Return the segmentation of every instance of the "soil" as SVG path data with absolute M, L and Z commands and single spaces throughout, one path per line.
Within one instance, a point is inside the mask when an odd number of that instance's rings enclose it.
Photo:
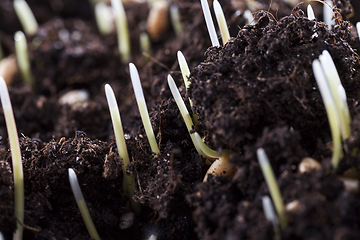
M 336 1 L 336 24 L 330 31 L 322 21 L 309 20 L 304 13 L 305 3 L 294 7 L 280 0 L 260 0 L 253 24 L 247 25 L 242 13 L 251 1 L 221 1 L 232 38 L 224 47 L 211 47 L 199 1 L 173 1 L 179 8 L 184 29 L 183 35 L 177 36 L 170 27 L 160 40 L 153 43 L 152 55 L 144 55 L 140 52 L 138 40 L 149 11 L 147 3 L 130 3 L 125 5 L 131 32 L 133 61 L 138 68 L 152 124 L 160 151 L 156 157 L 151 151 L 134 98 L 127 65 L 120 62 L 116 35 L 101 36 L 97 29 L 90 4 L 86 1 L 58 1 L 55 7 L 53 1 L 28 0 L 40 24 L 38 32 L 28 40 L 32 71 L 36 82 L 34 90 L 22 82 L 20 74 L 16 74 L 9 90 L 19 134 L 24 169 L 25 199 L 24 239 L 90 239 L 80 214 L 68 181 L 68 167 L 75 170 L 93 221 L 102 239 L 147 239 L 153 233 L 160 239 L 274 239 L 273 225 L 265 219 L 261 198 L 269 193 L 256 157 L 256 150 L 262 146 L 268 155 L 282 194 L 284 204 L 297 202 L 297 207 L 286 211 L 288 226 L 281 231 L 281 239 L 358 239 L 360 235 L 360 209 L 359 188 L 350 191 L 344 184 L 343 178 L 359 181 L 360 161 L 360 108 L 358 103 L 360 59 L 358 53 L 360 42 L 352 22 L 359 14 L 360 8 L 351 1 Z M 345 151 L 337 170 L 332 169 L 330 162 L 332 151 L 328 146 L 332 140 L 326 113 L 312 70 L 312 63 L 326 48 L 333 58 L 346 92 L 352 119 L 351 136 L 344 144 Z M 184 99 L 192 98 L 193 109 L 186 100 L 187 108 L 199 116 L 199 123 L 194 126 L 210 147 L 218 151 L 231 149 L 230 162 L 237 167 L 233 177 L 209 176 L 207 182 L 202 182 L 208 168 L 208 161 L 197 153 L 179 111 L 167 85 L 166 78 L 169 73 L 174 77 Z M 118 154 L 104 91 L 106 82 L 112 86 L 118 101 L 131 163 L 127 171 L 134 174 L 137 187 L 132 200 L 141 203 L 142 210 L 129 229 L 121 230 L 118 225 L 121 215 L 131 210 L 122 189 L 122 160 Z M 0 231 L 10 240 L 16 227 L 16 220 L 14 216 L 12 166 L 4 117 L 0 113 Z M 13 52 L 12 33 L 21 28 L 11 7 L 12 3 L 6 0 L 0 3 L 0 28 L 1 40 L 6 56 Z M 183 51 L 191 70 L 191 84 L 187 96 L 176 58 L 177 50 Z M 82 103 L 70 105 L 60 103 L 59 99 L 69 91 L 83 89 L 89 93 L 89 99 Z M 321 169 L 301 173 L 298 166 L 304 157 L 312 157 L 321 164 Z M 314 2 L 315 15 L 321 20 L 322 4 Z

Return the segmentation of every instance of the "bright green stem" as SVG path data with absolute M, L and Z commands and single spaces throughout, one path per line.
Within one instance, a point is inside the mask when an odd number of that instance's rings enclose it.
M 14 0 L 14 8 L 17 15 L 22 25 L 24 30 L 27 35 L 34 35 L 36 32 L 38 28 L 38 24 L 29 6 L 25 0 Z
M 22 160 L 17 130 L 11 103 L 7 87 L 5 81 L 1 75 L 0 78 L 0 96 L 1 100 L 7 128 L 11 151 L 14 176 L 14 187 L 15 197 L 14 195 L 15 203 L 15 216 L 22 224 L 24 221 L 24 190 L 23 171 Z M 13 236 L 13 240 L 21 240 L 23 233 L 23 226 L 17 221 L 17 227 L 16 231 Z
M 100 238 L 93 222 L 90 214 L 85 201 L 80 187 L 78 181 L 75 171 L 71 168 L 69 168 L 68 171 L 69 175 L 69 179 L 72 190 L 73 193 L 82 217 L 91 238 L 96 240 L 100 240 Z
M 285 210 L 281 194 L 274 174 L 266 154 L 264 150 L 260 147 L 257 151 L 257 155 L 260 166 L 266 182 L 268 186 L 270 194 L 273 200 L 278 216 L 281 228 L 285 229 L 287 225 L 287 220 L 285 214 Z
M 229 150 L 223 150 L 220 155 L 215 151 L 209 148 L 202 140 L 200 136 L 196 131 L 195 134 L 195 138 L 202 152 L 209 158 L 219 158 L 227 156 L 231 153 L 230 152 Z
M 224 14 L 224 13 L 220 4 L 218 1 L 219 0 L 214 0 L 213 3 L 213 5 L 217 21 L 217 22 L 219 26 L 222 38 L 223 44 L 224 46 L 230 39 L 230 35 L 226 21 Z
M 123 162 L 122 169 L 124 177 L 123 180 L 123 189 L 125 194 L 129 197 L 131 205 L 133 209 L 137 214 L 141 212 L 140 208 L 140 204 L 133 201 L 132 197 L 134 192 L 135 186 L 135 180 L 133 174 L 127 174 L 126 170 L 130 162 L 127 149 L 125 140 L 123 130 L 120 114 L 114 93 L 110 85 L 106 83 L 105 90 L 106 96 L 108 103 L 112 121 L 117 146 L 120 158 L 122 158 Z
M 18 64 L 24 81 L 32 87 L 34 87 L 34 83 L 31 71 L 29 57 L 28 58 L 27 48 L 27 44 L 25 36 L 23 32 L 19 31 L 17 32 L 16 32 L 14 37 L 15 41 L 15 47 Z
M 189 113 L 183 100 L 177 88 L 173 78 L 169 74 L 168 77 L 168 84 L 169 86 L 176 103 L 179 109 L 183 119 L 185 123 L 193 143 L 199 155 L 206 157 L 206 156 L 201 150 L 201 148 L 198 144 L 195 138 L 195 134 L 190 132 L 191 131 L 193 127 L 193 123 Z
M 111 0 L 111 3 L 114 10 L 115 20 L 116 18 L 116 24 L 118 39 L 118 45 L 122 63 L 127 63 L 130 61 L 131 55 L 130 37 L 129 33 L 127 20 L 125 10 L 121 0 Z
M 132 83 L 136 99 L 140 113 L 143 124 L 152 150 L 156 155 L 159 153 L 159 149 L 156 140 L 151 124 L 143 92 L 141 85 L 140 78 L 137 70 L 134 64 L 130 62 L 129 66 L 131 78 Z

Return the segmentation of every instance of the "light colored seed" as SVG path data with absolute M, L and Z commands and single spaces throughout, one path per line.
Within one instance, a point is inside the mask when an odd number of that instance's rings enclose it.
M 321 170 L 322 168 L 321 164 L 319 162 L 312 158 L 308 157 L 304 158 L 303 158 L 298 168 L 300 173 L 307 173 L 312 171 L 313 170 Z
M 67 104 L 72 106 L 86 102 L 89 98 L 89 92 L 83 89 L 79 90 L 72 90 L 66 93 L 62 96 L 60 97 L 59 102 L 62 106 L 63 105 Z
M 167 1 L 163 0 L 159 0 L 155 1 L 150 10 L 147 20 L 147 31 L 150 37 L 153 41 L 157 41 L 161 39 L 161 38 L 168 28 L 170 23 L 169 16 L 169 4 Z
M 219 176 L 230 177 L 233 175 L 236 170 L 236 166 L 229 162 L 228 157 L 229 156 L 224 156 L 226 157 L 221 157 L 215 160 L 209 168 L 204 178 L 203 182 L 206 182 L 209 174 L 211 174 L 215 176 Z
M 301 208 L 303 207 L 300 202 L 301 201 L 296 200 L 292 200 L 294 201 L 288 203 L 287 205 L 286 203 L 285 210 L 288 212 L 293 212 L 291 213 L 297 212 Z
M 16 56 L 13 54 L 5 58 L 0 61 L 0 76 L 3 76 L 4 79 L 8 86 L 9 85 L 10 85 L 12 81 L 15 74 L 18 70 L 16 59 Z
M 121 230 L 130 228 L 133 224 L 135 217 L 135 213 L 131 212 L 126 212 L 122 214 L 119 219 L 119 226 Z
M 355 179 L 345 178 L 339 178 L 343 183 L 346 190 L 350 192 L 357 193 L 359 192 L 359 181 Z

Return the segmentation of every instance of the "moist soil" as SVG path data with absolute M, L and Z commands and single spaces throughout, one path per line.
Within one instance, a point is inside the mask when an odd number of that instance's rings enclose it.
M 23 83 L 20 74 L 16 74 L 12 82 L 8 84 L 18 130 L 24 170 L 25 200 L 24 239 L 90 239 L 76 204 L 68 179 L 68 167 L 75 170 L 93 221 L 102 239 L 146 239 L 153 234 L 160 239 L 274 239 L 274 227 L 264 216 L 261 199 L 269 192 L 256 157 L 256 150 L 262 146 L 268 155 L 285 203 L 288 226 L 281 231 L 281 239 L 360 239 L 360 210 L 359 187 L 349 190 L 343 179 L 359 181 L 360 161 L 360 109 L 358 105 L 360 60 L 358 53 L 360 43 L 353 25 L 348 21 L 359 15 L 359 9 L 352 8 L 349 1 L 336 1 L 336 24 L 330 31 L 322 21 L 309 20 L 304 13 L 304 3 L 295 7 L 281 1 L 260 1 L 253 25 L 245 25 L 246 21 L 240 11 L 248 7 L 245 1 L 238 1 L 239 5 L 221 0 L 232 38 L 224 47 L 211 47 L 199 1 L 172 1 L 179 7 L 184 30 L 180 37 L 169 27 L 157 41 L 153 41 L 152 54 L 142 55 L 139 49 L 138 39 L 149 11 L 146 3 L 125 4 L 131 33 L 133 61 L 138 68 L 153 128 L 160 150 L 158 155 L 152 153 L 140 118 L 129 77 L 128 66 L 120 62 L 116 35 L 101 36 L 98 31 L 89 4 L 80 0 L 76 7 L 62 0 L 63 8 L 54 8 L 49 2 L 28 1 L 41 23 L 38 32 L 28 40 L 32 71 L 35 80 L 34 89 Z M 324 105 L 312 71 L 312 61 L 327 49 L 333 58 L 345 90 L 352 119 L 350 138 L 344 142 L 344 153 L 337 170 L 331 168 L 331 134 Z M 232 151 L 228 159 L 237 169 L 231 178 L 209 175 L 207 182 L 202 182 L 209 166 L 209 160 L 200 156 L 195 149 L 179 111 L 166 83 L 166 78 L 169 73 L 174 77 L 189 110 L 197 114 L 199 121 L 194 127 L 209 146 L 219 152 L 225 149 Z M 104 90 L 106 82 L 112 86 L 118 101 L 131 163 L 127 170 L 134 175 L 136 184 L 133 200 L 140 203 L 142 210 L 130 228 L 121 231 L 119 225 L 122 214 L 132 210 L 122 189 L 122 160 L 118 154 Z M 16 228 L 11 156 L 4 117 L 0 114 L 0 230 L 8 240 Z M 15 51 L 11 38 L 14 31 L 20 29 L 17 23 L 0 25 L 2 43 L 6 56 Z M 191 88 L 186 92 L 175 55 L 179 49 L 183 52 L 191 70 Z M 68 91 L 83 89 L 89 93 L 89 99 L 81 103 L 64 104 L 59 101 Z M 304 157 L 312 157 L 320 163 L 321 168 L 303 173 L 299 172 L 299 165 Z M 314 6 L 316 16 L 321 20 L 321 3 Z M 2 12 L 9 8 L 9 1 L 4 1 L 0 6 Z M 14 18 L 14 12 L 7 10 L 8 17 Z M 188 104 L 188 96 L 193 101 L 193 108 Z

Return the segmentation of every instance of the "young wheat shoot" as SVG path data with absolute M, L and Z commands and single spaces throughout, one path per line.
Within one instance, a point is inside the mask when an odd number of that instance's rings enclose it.
M 265 152 L 262 148 L 258 148 L 260 149 L 257 149 L 257 157 L 263 174 L 266 182 L 269 189 L 270 194 L 274 202 L 281 228 L 285 229 L 287 225 L 287 220 L 285 214 L 285 210 L 281 194 L 273 171 L 270 164 L 267 156 Z
M 185 123 L 193 143 L 199 155 L 204 156 L 205 158 L 205 156 L 197 142 L 195 138 L 195 134 L 190 132 L 191 131 L 193 127 L 193 123 L 189 113 L 183 100 L 173 79 L 169 73 L 168 78 L 168 84 L 175 101 L 179 109 L 183 119 Z
M 77 204 L 81 214 L 84 222 L 91 238 L 96 240 L 100 240 L 100 238 L 93 222 L 87 206 L 85 201 L 80 187 L 78 181 L 75 171 L 71 168 L 69 168 L 68 171 L 69 176 L 69 180 L 71 187 L 73 193 Z
M 173 28 L 175 33 L 177 36 L 181 36 L 183 31 L 183 27 L 180 18 L 180 13 L 179 8 L 175 5 L 174 4 L 170 6 L 170 17 L 172 25 Z
M 14 0 L 13 4 L 16 13 L 26 34 L 29 35 L 34 35 L 38 29 L 38 24 L 29 6 L 25 0 Z
M 115 18 L 117 32 L 118 40 L 118 45 L 121 59 L 122 63 L 127 63 L 130 61 L 131 55 L 130 37 L 129 32 L 126 14 L 121 0 L 111 0 L 111 4 L 113 9 L 113 11 Z
M 271 200 L 269 196 L 263 196 L 262 199 L 262 204 L 265 216 L 268 221 L 270 221 L 273 225 L 275 235 L 274 238 L 276 240 L 280 240 L 281 238 L 278 220 L 276 214 Z
M 132 197 L 134 192 L 135 186 L 135 180 L 133 175 L 126 173 L 127 167 L 130 163 L 122 126 L 120 114 L 116 100 L 115 95 L 110 85 L 106 83 L 105 88 L 105 92 L 110 112 L 116 141 L 117 146 L 120 158 L 123 160 L 122 171 L 124 176 L 123 179 L 123 188 L 125 195 L 129 196 L 131 206 L 136 213 L 140 213 L 140 205 L 133 201 Z
M 246 20 L 247 20 L 247 24 L 253 25 L 254 24 L 255 24 L 254 18 L 252 12 L 248 9 L 246 10 L 245 10 L 243 15 Z
M 149 35 L 145 32 L 142 32 L 139 37 L 140 43 L 140 48 L 142 53 L 146 53 L 151 56 L 152 53 L 151 42 Z M 146 59 L 148 58 L 144 56 Z
M 356 25 L 356 27 L 359 39 L 360 41 L 360 22 L 357 22 Z
M 195 139 L 202 152 L 209 158 L 220 158 L 228 156 L 230 153 L 230 151 L 228 150 L 224 150 L 219 154 L 214 150 L 213 150 L 206 145 L 203 141 L 200 135 L 196 132 L 195 133 Z
M 151 124 L 143 92 L 141 85 L 139 74 L 136 67 L 133 63 L 130 63 L 129 66 L 131 79 L 136 99 L 140 113 L 141 118 L 151 147 L 152 151 L 156 156 L 159 152 L 159 149 L 156 140 Z
M 201 4 L 203 11 L 205 19 L 205 20 L 210 37 L 212 44 L 213 48 L 214 47 L 220 46 L 216 33 L 213 21 L 211 15 L 209 7 L 207 0 L 201 0 Z
M 342 139 L 345 140 L 349 138 L 351 134 L 350 124 L 351 122 L 350 112 L 348 107 L 346 94 L 344 89 L 341 83 L 340 78 L 336 69 L 336 67 L 330 54 L 327 50 L 324 50 L 319 57 L 323 72 L 324 72 L 327 80 L 328 86 L 330 87 L 331 93 L 337 108 L 339 115 L 341 131 Z
M 333 16 L 334 13 L 332 7 L 333 9 L 333 0 L 325 0 L 325 4 L 323 4 L 323 19 L 325 23 L 328 27 L 330 30 L 335 23 L 335 19 L 334 21 Z
M 6 83 L 2 76 L 0 76 L 0 95 L 1 101 L 6 123 L 10 145 L 11 151 L 12 161 L 14 176 L 14 196 L 15 204 L 14 202 L 15 210 L 15 216 L 18 221 L 16 227 L 16 231 L 13 236 L 13 240 L 21 240 L 23 233 L 23 225 L 19 224 L 24 222 L 24 190 L 23 171 L 22 158 L 19 143 L 18 135 L 12 107 Z
M 213 2 L 213 6 L 214 10 L 218 25 L 220 29 L 223 45 L 225 45 L 229 40 L 230 39 L 230 35 L 226 21 L 223 10 L 218 0 L 214 0 Z
M 307 6 L 307 11 L 308 19 L 311 20 L 315 20 L 315 15 L 313 9 L 310 4 Z
M 319 60 L 314 60 L 312 65 L 315 78 L 321 94 L 326 110 L 330 126 L 333 143 L 333 151 L 331 161 L 333 168 L 336 169 L 340 160 L 340 157 L 342 153 L 341 138 L 341 131 L 339 115 L 336 105 L 333 98 L 324 73 L 322 69 L 321 64 Z
M 23 32 L 19 31 L 17 32 L 16 32 L 14 37 L 15 43 L 15 47 L 18 65 L 23 79 L 27 84 L 31 85 L 32 88 L 34 88 L 34 83 L 31 71 L 31 68 L 27 50 L 27 45 L 26 38 Z
M 99 30 L 102 35 L 106 35 L 110 34 L 113 30 L 113 26 L 111 10 L 110 9 L 105 2 L 101 1 L 95 4 L 95 16 L 97 24 Z

